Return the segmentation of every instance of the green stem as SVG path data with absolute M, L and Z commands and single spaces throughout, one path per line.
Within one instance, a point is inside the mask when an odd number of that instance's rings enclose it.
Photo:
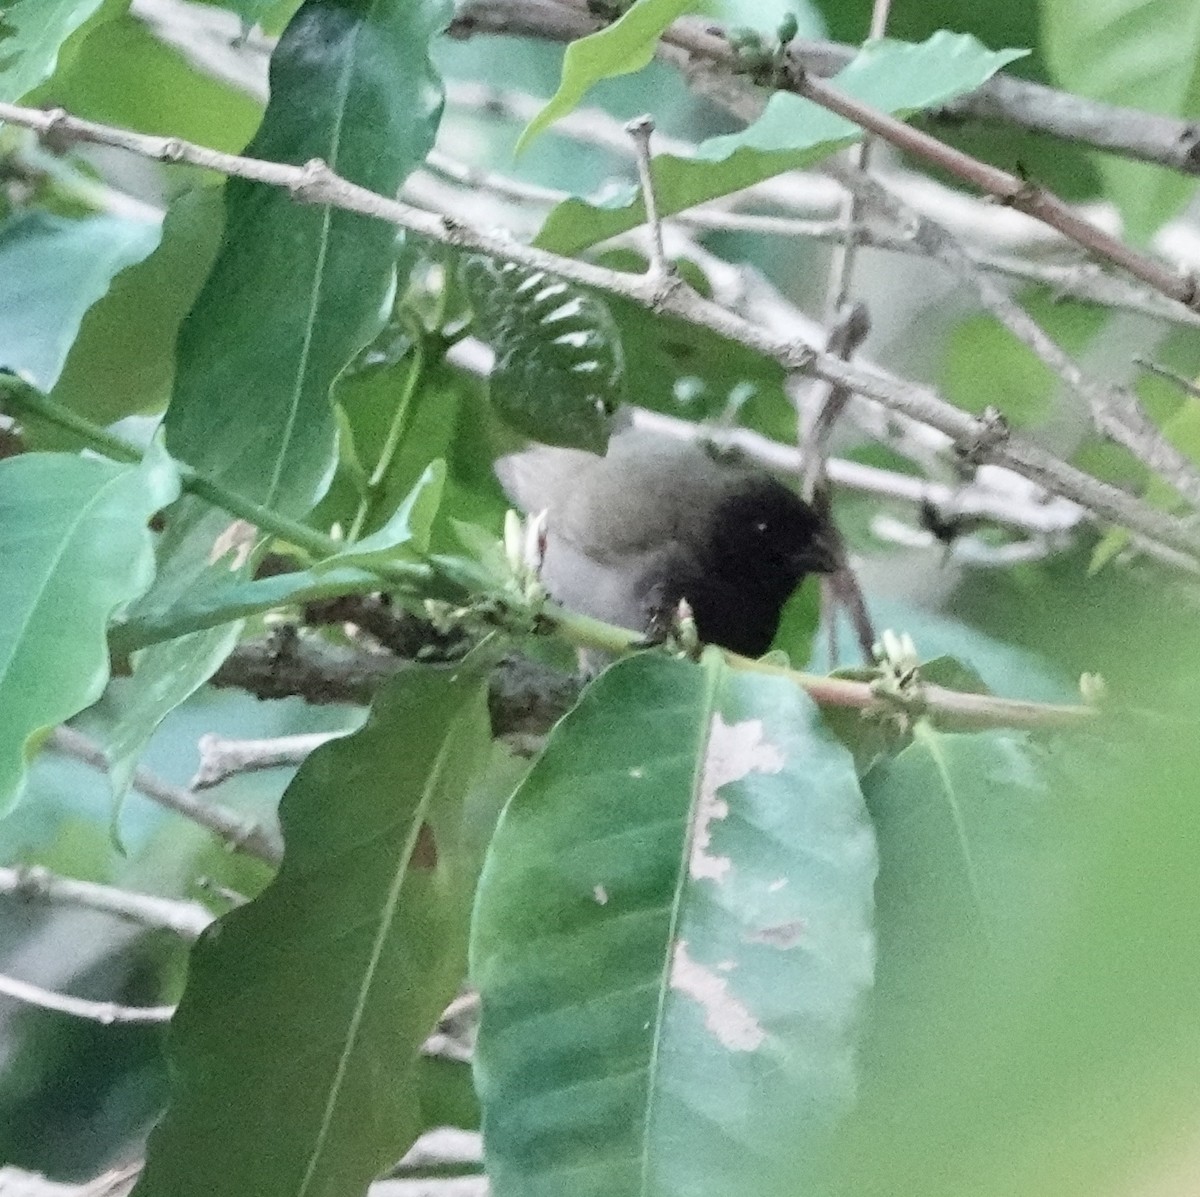
M 425 334 L 423 329 L 414 329 L 410 323 L 409 330 L 414 339 L 414 355 L 412 365 L 396 408 L 379 458 L 367 484 L 367 493 L 363 496 L 355 516 L 348 539 L 352 542 L 358 539 L 363 527 L 374 512 L 382 487 L 390 468 L 407 422 L 408 410 L 425 365 Z
M 645 636 L 566 609 L 547 601 L 541 612 L 543 619 L 574 646 L 580 648 L 597 650 L 618 655 L 623 655 L 645 644 Z
M 176 461 L 183 489 L 213 505 L 322 558 L 334 555 L 344 547 L 341 543 L 297 521 L 293 520 L 233 491 L 182 462 Z M 77 436 L 90 447 L 118 461 L 139 463 L 143 454 L 134 446 L 60 404 L 17 378 L 10 376 L 0 380 L 4 387 L 5 406 L 11 411 L 34 415 Z

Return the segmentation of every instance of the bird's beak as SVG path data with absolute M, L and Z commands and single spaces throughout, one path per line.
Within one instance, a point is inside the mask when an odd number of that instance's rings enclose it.
M 819 531 L 802 551 L 797 554 L 796 565 L 805 573 L 834 573 L 843 565 L 843 551 L 839 535 L 834 528 L 826 528 Z

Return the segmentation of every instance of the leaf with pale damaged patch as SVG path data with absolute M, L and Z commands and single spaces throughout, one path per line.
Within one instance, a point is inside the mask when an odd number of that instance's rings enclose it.
M 576 1193 L 724 1195 L 732 1191 L 802 1190 L 818 1165 L 823 1142 L 851 1101 L 860 1007 L 874 967 L 871 922 L 875 851 L 850 755 L 825 729 L 807 695 L 783 679 L 733 671 L 711 650 L 700 664 L 648 655 L 619 662 L 598 679 L 560 726 L 502 817 L 481 881 L 473 927 L 472 970 L 484 1011 L 475 1063 L 489 1171 L 496 1197 Z

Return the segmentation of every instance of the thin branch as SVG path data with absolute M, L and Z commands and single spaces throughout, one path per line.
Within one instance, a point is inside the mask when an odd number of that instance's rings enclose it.
M 1139 356 L 1134 358 L 1135 363 L 1143 369 L 1169 381 L 1190 397 L 1200 399 L 1200 386 L 1175 372 L 1159 364 Z
M 846 198 L 842 214 L 845 235 L 836 247 L 830 265 L 830 280 L 826 303 L 827 316 L 832 319 L 845 308 L 849 300 L 854 262 L 859 242 L 857 231 L 861 222 L 860 197 L 851 191 Z M 890 9 L 890 0 L 873 0 L 869 39 L 876 40 L 884 37 Z M 865 172 L 869 169 L 873 142 L 871 136 L 864 136 L 853 151 L 853 160 L 858 170 Z M 826 399 L 826 407 L 833 397 L 832 391 Z M 840 355 L 848 359 L 852 353 L 846 352 Z
M 952 517 L 974 523 L 990 523 L 1027 535 L 1062 539 L 1078 528 L 1087 513 L 1075 502 L 1049 493 L 1003 466 L 985 465 L 975 471 L 970 483 L 954 486 L 834 456 L 827 461 L 828 478 L 836 487 L 933 511 L 944 518 Z M 746 428 L 703 424 L 630 405 L 620 411 L 631 425 L 658 434 L 726 448 L 771 472 L 790 478 L 800 478 L 804 465 L 801 451 Z M 490 372 L 493 355 L 489 347 L 472 338 L 464 338 L 450 350 L 449 361 L 483 378 Z M 968 538 L 962 536 L 955 541 L 955 551 L 967 545 Z
M 438 243 L 468 249 L 555 274 L 570 281 L 628 298 L 648 308 L 662 310 L 739 343 L 793 371 L 800 370 L 846 387 L 945 433 L 971 461 L 1001 463 L 1052 491 L 1070 497 L 1102 521 L 1112 521 L 1190 555 L 1200 554 L 1200 531 L 1063 462 L 1034 445 L 950 405 L 932 389 L 911 385 L 762 331 L 685 288 L 673 288 L 665 297 L 652 281 L 524 246 L 374 193 L 338 177 L 317 159 L 300 168 L 227 154 L 173 138 L 149 136 L 73 118 L 59 110 L 48 112 L 0 103 L 0 120 L 99 144 L 114 145 L 162 162 L 185 162 L 286 189 L 300 202 L 333 205 L 402 226 Z
M 1086 145 L 1189 174 L 1200 174 L 1200 124 L 1099 102 L 999 73 L 973 92 L 927 114 L 934 119 L 948 118 L 957 125 L 966 117 L 1018 126 L 1072 143 Z M 586 0 L 467 0 L 459 5 L 448 31 L 451 37 L 466 38 L 479 34 L 522 36 L 555 41 L 571 41 L 599 29 L 601 22 L 587 10 Z M 659 48 L 659 57 L 677 64 L 679 54 L 728 69 L 737 64 L 737 54 L 722 24 L 700 17 L 681 17 L 669 27 Z M 837 43 L 797 39 L 787 48 L 793 68 L 820 76 L 834 75 L 856 55 L 857 47 Z
M 983 162 L 914 127 L 854 99 L 802 67 L 792 67 L 780 87 L 833 111 L 900 149 L 914 155 L 1011 206 L 1049 225 L 1094 253 L 1122 267 L 1169 298 L 1200 311 L 1200 287 L 1194 277 L 1178 273 L 1089 223 L 1054 195 L 1010 173 Z M 728 40 L 722 27 L 713 23 L 682 19 L 670 27 L 662 37 L 663 49 L 675 49 L 710 66 L 736 73 L 740 65 L 738 51 Z M 575 9 L 587 16 L 586 0 L 573 4 L 561 0 L 554 6 L 567 11 Z M 457 22 L 469 21 L 474 10 L 459 13 Z M 595 28 L 595 20 L 588 17 L 589 30 Z M 738 105 L 738 115 L 746 115 Z
M 213 920 L 212 914 L 201 903 L 160 897 L 57 875 L 41 867 L 0 868 L 0 892 L 22 900 L 77 907 L 103 912 L 151 929 L 166 930 L 184 939 L 194 940 Z
M 809 407 L 813 414 L 807 421 L 800 412 L 802 465 L 801 482 L 803 495 L 811 499 L 823 486 L 826 473 L 825 463 L 830 436 L 839 417 L 852 395 L 852 390 L 833 384 L 824 384 Z M 850 359 L 869 333 L 869 321 L 865 307 L 859 304 L 845 306 L 837 312 L 830 329 L 826 351 L 846 362 Z
M 977 267 L 1009 278 L 1048 287 L 1056 299 L 1069 298 L 1106 307 L 1131 311 L 1194 328 L 1200 328 L 1200 315 L 1135 281 L 1109 272 L 1098 264 L 1083 260 L 1073 263 L 1041 262 L 1010 255 L 999 255 L 966 245 L 962 248 Z M 671 216 L 671 222 L 688 228 L 726 232 L 739 232 L 840 243 L 849 232 L 843 221 L 732 210 L 723 201 L 697 207 Z M 462 164 L 436 149 L 426 163 L 434 173 L 460 186 L 486 191 L 514 203 L 552 206 L 572 198 L 568 192 Z M 868 221 L 857 223 L 851 231 L 858 246 L 911 256 L 928 257 L 925 249 L 909 232 L 878 228 Z M 425 176 L 418 174 L 411 177 L 405 191 L 426 207 L 448 208 L 451 200 L 420 182 Z M 787 203 L 792 188 L 773 188 L 763 197 L 774 203 Z M 757 187 L 727 198 L 730 202 L 742 202 L 758 193 Z M 1004 210 L 992 206 L 989 214 L 1004 214 Z
M 346 734 L 342 732 L 319 732 L 260 739 L 229 739 L 210 733 L 201 737 L 198 743 L 201 763 L 190 784 L 193 790 L 211 788 L 239 774 L 302 764 L 315 749 Z
M 985 163 L 915 127 L 860 102 L 823 81 L 803 75 L 794 80 L 793 91 L 869 131 L 903 151 L 911 153 L 1010 206 L 1049 225 L 1094 254 L 1111 261 L 1171 299 L 1193 310 L 1200 310 L 1200 289 L 1194 276 L 1178 273 L 1158 260 L 1135 249 L 1086 220 L 1052 193 L 1004 170 Z
M 635 147 L 637 167 L 650 239 L 650 255 L 647 273 L 661 285 L 666 285 L 673 277 L 674 273 L 664 251 L 662 225 L 658 210 L 651 168 L 650 140 L 655 128 L 653 118 L 647 113 L 627 123 L 625 127 L 632 139 Z
M 977 268 L 953 236 L 941 226 L 911 208 L 870 176 L 853 168 L 831 166 L 837 177 L 865 202 L 885 212 L 892 219 L 909 225 L 917 242 L 974 287 L 985 309 L 1087 402 L 1096 430 L 1117 442 L 1195 503 L 1200 503 L 1200 475 L 1193 461 L 1169 442 L 1148 417 L 1135 396 L 1128 391 L 1092 381 L 1023 308 Z
M 282 850 L 276 838 L 257 824 L 221 807 L 201 802 L 185 789 L 170 784 L 143 767 L 134 771 L 132 782 L 133 788 L 160 805 L 181 815 L 213 832 L 231 849 L 245 852 L 271 865 L 278 865 L 282 858 Z M 76 730 L 64 726 L 56 729 L 49 743 L 54 750 L 73 757 L 104 773 L 109 772 L 109 762 L 100 747 Z
M 175 1006 L 132 1007 L 110 1002 L 104 1002 L 78 998 L 56 992 L 0 973 L 0 993 L 28 1005 L 108 1025 L 114 1024 L 157 1025 L 169 1022 L 175 1011 Z
M 279 697 L 295 694 L 317 701 L 330 701 L 330 692 L 341 692 L 338 700 L 368 703 L 375 690 L 403 663 L 391 661 L 391 669 L 356 675 L 352 685 L 354 700 L 341 688 L 327 647 L 312 638 L 296 638 L 283 659 L 272 651 L 268 641 L 240 645 L 214 678 L 214 684 L 244 688 L 260 696 Z M 493 675 L 490 703 L 494 727 L 499 735 L 497 711 L 506 711 L 506 735 L 544 733 L 567 710 L 578 693 L 580 682 L 530 662 L 512 659 Z M 955 728 L 1076 726 L 1096 718 L 1097 710 L 1090 706 L 1044 704 L 961 693 L 931 686 L 919 691 L 920 710 L 942 725 Z M 725 654 L 738 669 L 784 676 L 805 689 L 819 704 L 869 711 L 887 708 L 870 682 L 823 677 Z M 378 660 L 365 654 L 355 654 L 367 661 Z M 621 630 L 632 642 L 638 638 Z M 524 714 L 518 725 L 517 712 Z

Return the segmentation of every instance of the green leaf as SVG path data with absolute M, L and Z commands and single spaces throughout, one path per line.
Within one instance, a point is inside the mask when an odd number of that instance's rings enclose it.
M 620 337 L 607 307 L 600 299 L 548 274 L 473 254 L 462 261 L 460 275 L 471 300 L 479 335 L 493 346 L 497 358 L 489 379 L 489 397 L 498 414 L 515 429 L 543 443 L 578 447 L 602 453 L 607 443 L 611 414 L 624 398 L 624 363 Z
M 81 31 L 76 51 L 35 98 L 96 121 L 133 128 L 146 133 L 178 137 L 230 152 L 238 151 L 252 134 L 262 116 L 262 103 L 234 84 L 224 82 L 192 64 L 183 52 L 157 38 L 145 21 L 130 12 L 119 12 L 112 18 Z M 185 167 L 179 173 L 202 174 L 197 168 Z
M 1176 1161 L 1190 1161 L 1200 1039 L 1194 1015 L 1200 953 L 1189 931 L 1200 884 L 1200 840 L 1194 820 L 1197 692 L 1194 671 L 1178 719 L 1130 720 L 1126 712 L 1092 734 L 1044 749 L 1007 733 L 950 738 L 949 757 L 975 838 L 977 871 L 993 898 L 994 951 L 981 950 L 955 860 L 945 858 L 954 836 L 919 813 L 934 806 L 925 785 L 939 785 L 922 760 L 911 760 L 904 786 L 865 787 L 881 840 L 879 959 L 872 1040 L 863 1048 L 864 1088 L 833 1191 L 875 1197 L 1012 1197 L 1082 1197 L 1100 1192 L 1137 1191 L 1130 1178 L 1169 1175 Z M 1160 670 L 1169 658 L 1152 653 Z
M 43 391 L 49 391 L 58 380 L 87 310 L 107 292 L 115 274 L 149 256 L 159 243 L 160 226 L 106 215 L 72 219 L 37 211 L 16 212 L 0 225 L 0 368 L 19 375 Z
M 1189 0 L 1107 0 L 1102 5 L 1083 0 L 1056 0 L 1043 6 L 1043 45 L 1058 85 L 1085 97 L 1190 120 L 1200 119 L 1200 8 Z M 1195 193 L 1195 181 L 1172 171 L 1099 154 L 1096 159 L 1107 184 L 1107 193 L 1117 202 L 1133 234 L 1143 239 L 1179 210 L 1186 199 Z
M 141 1197 L 163 1194 L 241 1197 L 327 1193 L 352 1197 L 402 1154 L 423 1124 L 415 1083 L 420 1046 L 462 977 L 465 923 L 474 881 L 465 804 L 475 774 L 490 749 L 485 680 L 493 657 L 478 654 L 451 668 L 408 668 L 380 695 L 364 728 L 313 753 L 287 790 L 279 812 L 287 850 L 277 878 L 257 899 L 225 916 L 195 947 L 170 1046 L 174 1082 L 171 1107 L 150 1139 L 147 1168 L 135 1192 Z M 222 1163 L 214 1172 L 198 1165 L 216 1158 Z
M 348 567 L 370 568 L 400 559 L 414 559 L 428 550 L 433 523 L 440 504 L 446 477 L 446 464 L 441 458 L 428 464 L 421 477 L 393 514 L 379 530 L 347 546 L 345 550 L 318 563 L 313 570 L 318 574 L 330 569 L 342 570 Z
M 0 100 L 10 102 L 19 100 L 53 73 L 62 44 L 101 7 L 102 0 L 12 0 L 0 13 Z
M 1051 784 L 1027 735 L 1013 733 L 943 734 L 920 722 L 910 747 L 866 776 L 863 788 L 879 839 L 881 867 L 877 886 L 879 960 L 870 1036 L 862 1050 L 863 1098 L 848 1126 L 843 1165 L 849 1178 L 835 1191 L 880 1192 L 863 1179 L 887 1174 L 886 1158 L 907 1133 L 918 1134 L 962 1102 L 961 1070 L 986 1075 L 988 1046 L 1013 1031 L 1010 1019 L 1020 1017 L 1020 997 L 1054 958 L 1078 876 L 1078 847 L 1084 812 L 1072 810 L 1070 792 Z M 877 1137 L 884 1152 L 863 1153 Z
M 855 1085 L 853 1053 L 861 1002 L 872 976 L 871 913 L 876 854 L 850 755 L 824 731 L 811 700 L 787 680 L 730 671 L 712 650 L 700 665 L 650 654 L 619 662 L 602 675 L 559 726 L 500 821 L 480 883 L 472 936 L 472 977 L 482 997 L 482 1022 L 475 1060 L 489 1174 L 496 1197 L 572 1194 L 704 1194 L 807 1192 L 826 1135 L 844 1113 Z
M 1170 443 L 1185 453 L 1195 462 L 1200 463 L 1200 400 L 1189 395 L 1173 414 L 1163 424 L 1163 433 Z M 1095 546 L 1089 565 L 1089 574 L 1097 573 L 1131 543 L 1131 536 L 1125 528 L 1113 528 L 1108 531 Z M 1181 498 L 1172 485 L 1160 476 L 1152 475 L 1144 495 L 1147 501 L 1160 508 L 1169 510 L 1178 506 Z
M 126 792 L 142 751 L 163 718 L 188 698 L 212 675 L 236 644 L 242 624 L 223 622 L 216 626 L 160 644 L 153 644 L 133 657 L 133 676 L 119 718 L 103 731 L 103 747 L 110 766 L 110 782 L 118 805 Z M 235 561 L 245 557 L 245 542 L 236 538 L 243 528 L 227 516 L 213 516 L 200 503 L 184 498 L 166 512 L 166 530 L 160 541 L 158 572 L 152 589 L 130 608 L 128 619 L 137 622 L 144 610 L 155 611 L 179 602 L 203 603 L 207 595 L 226 584 L 230 575 L 228 555 L 232 547 Z
M 590 88 L 601 80 L 641 70 L 652 61 L 659 36 L 674 20 L 696 4 L 696 0 L 634 0 L 633 4 L 614 22 L 595 33 L 571 42 L 565 51 L 561 81 L 557 91 L 528 124 L 519 138 L 516 149 L 519 154 L 537 135 L 576 107 Z
M 335 423 L 328 394 L 335 378 L 377 328 L 394 273 L 395 229 L 383 222 L 323 206 L 296 204 L 286 190 L 234 178 L 226 186 L 226 239 L 212 272 L 180 334 L 175 394 L 166 418 L 168 443 L 176 455 L 247 496 L 293 516 L 307 513 L 328 484 L 335 461 Z M 381 194 L 393 194 L 430 148 L 441 108 L 441 88 L 428 58 L 428 42 L 446 14 L 444 0 L 378 0 L 353 6 L 328 0 L 309 0 L 293 18 L 271 58 L 271 104 L 247 155 L 296 165 L 318 157 L 342 176 Z
M 235 577 L 225 585 L 212 585 L 183 593 L 176 601 L 160 608 L 141 606 L 130 618 L 114 627 L 109 640 L 115 653 L 128 653 L 162 641 L 166 641 L 282 608 L 354 593 L 374 593 L 382 588 L 379 576 L 363 569 L 331 569 L 325 570 L 301 570 L 249 580 Z
M 773 93 L 762 116 L 744 131 L 703 141 L 692 160 L 661 154 L 651 163 L 659 215 L 666 216 L 752 185 L 775 174 L 805 166 L 859 139 L 861 132 L 853 123 L 788 92 Z M 901 115 L 940 104 L 981 85 L 1000 68 L 1025 53 L 1019 50 L 988 51 L 970 36 L 940 31 L 919 45 L 888 41 L 870 42 L 832 81 L 841 91 L 885 111 Z M 568 256 L 641 224 L 646 217 L 640 200 L 602 208 L 572 198 L 558 205 L 549 215 L 534 244 Z
M 167 406 L 173 381 L 175 346 L 180 324 L 197 296 L 214 259 L 221 236 L 221 195 L 216 187 L 197 187 L 176 198 L 167 211 L 158 247 L 146 259 L 117 273 L 108 292 L 87 311 L 52 394 L 58 402 L 104 426 L 134 413 L 159 413 Z M 36 428 L 36 447 L 77 449 L 78 441 L 51 426 Z
M 137 468 L 65 454 L 28 454 L 0 462 L 0 524 L 4 567 L 0 574 L 0 811 L 8 810 L 20 794 L 26 762 L 41 733 L 78 713 L 98 698 L 110 676 L 105 627 L 115 612 L 146 590 L 153 576 L 154 562 L 148 519 L 178 494 L 178 478 L 172 462 L 157 449 Z
M 439 460 L 430 464 L 419 482 L 387 524 L 380 531 L 315 564 L 312 568 L 247 580 L 237 575 L 218 575 L 207 585 L 187 586 L 170 595 L 160 591 L 143 601 L 126 621 L 114 628 L 110 640 L 115 652 L 123 653 L 274 610 L 347 594 L 376 592 L 387 587 L 372 568 L 405 560 L 415 562 L 426 551 L 445 476 L 445 464 Z
M 393 282 L 394 231 L 385 224 L 323 207 L 296 205 L 284 190 L 232 179 L 226 186 L 225 240 L 212 271 L 180 332 L 174 395 L 166 416 L 168 443 L 180 458 L 247 497 L 292 515 L 304 515 L 326 487 L 336 461 L 335 424 L 328 392 L 334 380 L 373 332 Z M 308 0 L 289 26 L 271 58 L 271 105 L 247 154 L 297 164 L 319 156 L 344 177 L 390 195 L 428 151 L 440 112 L 441 91 L 427 56 L 429 41 L 444 12 L 443 0 L 376 0 L 351 6 L 331 0 Z M 160 720 L 209 678 L 236 642 L 238 624 L 227 624 L 145 650 L 135 664 L 145 701 L 132 703 L 109 744 L 115 782 L 127 777 L 142 746 Z M 228 568 L 208 565 L 230 526 L 229 518 L 187 499 L 170 514 L 158 581 L 145 609 L 162 612 L 191 591 L 225 586 Z

